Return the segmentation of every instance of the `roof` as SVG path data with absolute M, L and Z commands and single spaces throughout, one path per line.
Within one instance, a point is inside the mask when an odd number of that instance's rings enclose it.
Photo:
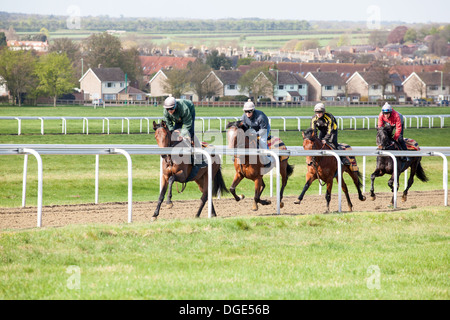
M 124 91 L 128 91 L 125 93 L 130 94 L 146 94 L 146 93 L 136 88 L 129 86 L 126 88 L 125 88 L 118 93 L 123 94 L 126 92 Z
M 450 73 L 445 73 L 441 74 L 441 72 L 416 72 L 417 76 L 427 85 L 433 85 L 440 86 L 442 80 L 444 85 L 448 86 L 449 84 L 450 86 Z
M 278 77 L 278 83 L 281 84 L 307 84 L 307 81 L 301 76 L 295 73 L 283 71 L 270 71 L 269 74 L 274 78 L 272 79 L 277 79 L 277 75 Z
M 335 72 L 311 72 L 310 74 L 323 86 L 332 85 L 345 86 L 346 84 L 346 79 L 339 74 Z
M 300 96 L 299 92 L 295 91 L 288 91 L 288 94 L 292 97 L 296 96 Z
M 316 72 L 319 70 L 322 72 L 335 72 L 341 75 L 347 80 L 354 72 L 359 71 L 361 72 L 369 70 L 371 66 L 370 64 L 339 63 L 299 63 L 285 62 L 281 62 L 276 64 L 278 70 L 283 71 L 288 71 L 293 73 L 297 73 L 304 77 L 305 77 L 308 72 Z M 269 68 L 275 65 L 273 62 L 253 62 L 248 66 L 241 66 L 237 68 L 244 73 L 251 69 L 265 65 Z
M 119 68 L 91 68 L 92 72 L 97 76 L 99 80 L 103 82 L 106 81 L 125 81 L 125 75 L 123 71 Z
M 177 69 L 186 69 L 188 62 L 194 62 L 197 58 L 187 57 L 178 57 L 156 56 L 141 56 L 139 57 L 144 75 L 150 75 L 155 73 L 162 69 L 168 69 L 172 68 Z
M 216 70 L 212 72 L 220 79 L 223 84 L 237 84 L 239 80 L 242 76 L 243 74 L 241 71 L 237 70 Z
M 443 71 L 444 65 L 440 64 L 442 65 L 398 65 L 394 66 L 390 69 L 390 73 L 397 73 L 403 81 L 407 78 L 414 72 L 434 72 L 435 70 L 439 71 Z

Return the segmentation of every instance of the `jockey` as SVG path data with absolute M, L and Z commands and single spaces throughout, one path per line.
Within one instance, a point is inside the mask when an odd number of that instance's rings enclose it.
M 268 139 L 270 132 L 270 126 L 268 118 L 263 111 L 255 110 L 255 106 L 253 102 L 249 99 L 244 105 L 243 109 L 244 113 L 242 117 L 242 122 L 245 127 L 249 129 L 249 128 L 254 129 L 259 137 L 259 145 L 260 149 L 268 150 Z M 271 159 L 270 155 L 264 156 L 266 157 L 261 156 L 260 158 L 265 168 L 271 167 Z
M 195 135 L 194 131 L 195 127 L 195 109 L 194 105 L 191 100 L 181 99 L 176 99 L 171 96 L 165 99 L 164 106 L 163 120 L 166 122 L 170 132 L 180 129 L 180 136 L 188 138 L 191 144 L 193 140 L 196 147 L 200 147 L 198 140 L 199 139 L 195 139 Z M 201 163 L 202 156 L 195 154 L 195 164 Z
M 334 149 L 337 150 L 339 149 L 338 140 L 338 130 L 337 122 L 335 118 L 331 113 L 327 113 L 325 107 L 323 103 L 318 103 L 314 108 L 315 116 L 312 117 L 311 124 L 311 129 L 319 131 L 318 138 L 329 145 Z M 351 165 L 347 157 L 341 157 L 341 160 L 344 165 Z
M 390 124 L 395 130 L 395 134 L 393 138 L 399 145 L 402 150 L 407 150 L 406 144 L 404 140 L 403 134 L 404 130 L 404 120 L 403 115 L 393 109 L 392 106 L 387 103 L 386 102 L 384 106 L 383 106 L 378 118 L 378 127 L 382 127 L 386 125 L 386 124 Z M 409 161 L 409 157 L 407 157 L 405 161 Z

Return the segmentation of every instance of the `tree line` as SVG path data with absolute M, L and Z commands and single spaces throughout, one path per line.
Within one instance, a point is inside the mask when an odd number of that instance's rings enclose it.
M 188 32 L 217 32 L 240 31 L 244 32 L 251 31 L 280 31 L 311 30 L 310 24 L 304 20 L 272 20 L 255 18 L 241 19 L 199 20 L 189 19 L 176 19 L 166 20 L 154 18 L 114 18 L 107 16 L 100 16 L 96 17 L 89 16 L 85 17 L 80 17 L 81 21 L 81 28 L 86 30 L 103 31 L 111 29 L 130 31 L 169 32 L 179 31 Z M 67 29 L 67 16 L 27 14 L 0 12 L 0 29 L 7 29 L 12 27 L 19 32 L 37 32 L 43 27 L 51 31 L 63 29 Z

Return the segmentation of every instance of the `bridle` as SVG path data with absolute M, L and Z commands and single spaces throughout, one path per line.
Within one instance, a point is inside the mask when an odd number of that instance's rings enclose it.
M 315 169 L 315 170 L 318 181 L 319 179 L 319 183 L 321 186 L 325 186 L 326 185 L 325 181 L 322 185 L 321 180 L 318 173 L 318 164 L 320 160 L 317 159 L 317 156 L 312 156 L 311 158 L 311 162 L 306 165 L 311 166 Z M 316 147 L 316 142 L 318 142 L 320 140 L 315 137 L 313 138 L 304 138 L 313 142 L 313 146 Z M 311 150 L 324 150 L 326 144 L 323 144 L 321 148 L 319 149 L 314 149 L 314 148 Z

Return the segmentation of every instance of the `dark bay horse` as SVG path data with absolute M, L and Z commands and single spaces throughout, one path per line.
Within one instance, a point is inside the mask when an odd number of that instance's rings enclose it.
M 238 196 L 236 193 L 236 186 L 245 178 L 252 180 L 255 184 L 255 192 L 252 210 L 257 212 L 258 208 L 258 203 L 262 205 L 267 205 L 271 204 L 271 200 L 264 200 L 260 198 L 265 186 L 263 175 L 271 170 L 271 168 L 264 168 L 258 156 L 244 155 L 246 156 L 235 156 L 234 163 L 235 171 L 236 171 L 230 190 L 236 201 L 240 201 L 246 197 L 244 195 Z M 241 121 L 227 123 L 227 127 L 228 148 L 257 148 L 256 135 L 253 137 L 250 129 L 248 131 Z M 289 177 L 293 172 L 293 166 L 288 164 L 288 160 L 280 157 L 280 172 L 282 179 L 282 185 L 280 191 L 280 207 L 282 208 L 284 205 L 282 201 L 283 197 L 283 193 Z M 273 160 L 272 165 L 274 165 L 275 160 Z
M 414 181 L 414 175 L 422 181 L 427 183 L 428 179 L 421 164 L 421 157 L 411 157 L 411 161 L 405 161 L 407 160 L 397 158 L 397 183 L 398 183 L 400 174 L 410 167 L 411 171 L 407 186 L 403 193 L 402 201 L 406 201 L 409 188 L 411 187 Z M 374 192 L 374 181 L 376 177 L 382 176 L 390 173 L 391 177 L 388 182 L 388 185 L 393 193 L 394 175 L 394 169 L 393 160 L 388 156 L 378 156 L 377 159 L 375 171 L 371 174 L 371 197 L 373 201 L 377 198 Z M 377 134 L 376 141 L 379 150 L 401 150 L 397 142 L 392 137 L 393 128 L 389 125 L 377 128 Z M 394 203 L 394 198 L 392 198 L 391 203 Z M 399 186 L 397 184 L 397 191 Z
M 337 172 L 338 168 L 336 158 L 329 156 L 322 156 L 318 157 L 307 157 L 308 169 L 306 176 L 306 183 L 298 199 L 294 204 L 300 204 L 303 199 L 304 195 L 314 180 L 319 179 L 323 181 L 327 186 L 326 196 L 325 196 L 327 203 L 327 212 L 329 212 L 329 206 L 331 198 L 331 194 L 334 178 L 338 179 Z M 303 137 L 303 146 L 304 150 L 333 150 L 327 144 L 323 144 L 321 140 L 317 136 L 314 130 L 311 128 L 302 133 Z M 342 172 L 347 172 L 351 177 L 358 191 L 359 200 L 365 201 L 366 197 L 362 195 L 361 186 L 361 175 L 359 171 L 353 171 L 348 164 L 342 167 Z M 349 210 L 352 211 L 353 206 L 350 199 L 347 186 L 342 177 L 342 189 L 345 194 Z
M 156 209 L 152 218 L 155 221 L 159 214 L 161 205 L 164 199 L 167 189 L 169 188 L 167 203 L 170 207 L 172 203 L 172 186 L 174 182 L 186 183 L 193 180 L 197 183 L 202 194 L 200 206 L 196 215 L 197 219 L 199 217 L 205 204 L 208 199 L 208 166 L 195 167 L 188 154 L 189 160 L 186 156 L 160 155 L 163 160 L 163 184 Z M 188 148 L 192 145 L 185 143 L 185 140 L 172 139 L 172 135 L 164 121 L 159 124 L 153 123 L 153 127 L 155 131 L 155 137 L 159 147 L 172 147 L 176 146 L 181 148 L 185 147 Z M 213 196 L 216 196 L 218 192 L 228 192 L 225 185 L 221 171 L 220 156 L 212 156 L 213 163 L 212 166 Z M 217 216 L 213 205 L 212 206 L 212 216 Z

